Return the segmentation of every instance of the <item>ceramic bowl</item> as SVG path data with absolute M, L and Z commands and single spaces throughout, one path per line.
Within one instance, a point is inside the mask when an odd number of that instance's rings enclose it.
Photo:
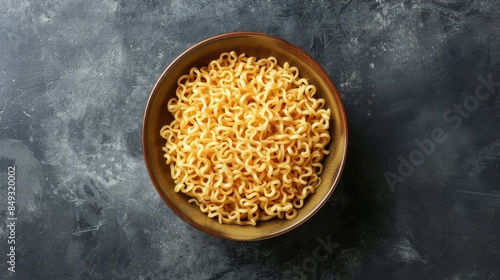
M 249 32 L 237 32 L 219 35 L 205 40 L 188 49 L 172 62 L 159 78 L 152 91 L 147 104 L 143 121 L 142 142 L 145 163 L 153 184 L 161 197 L 172 210 L 187 223 L 204 232 L 219 237 L 235 240 L 260 240 L 277 236 L 298 227 L 311 217 L 322 207 L 332 194 L 339 181 L 346 158 L 347 148 L 347 122 L 341 98 L 338 91 L 325 70 L 308 54 L 296 46 L 276 37 L 265 34 Z M 195 205 L 188 203 L 188 196 L 174 191 L 175 184 L 171 176 L 170 169 L 165 162 L 164 153 L 161 148 L 166 144 L 159 132 L 163 126 L 172 122 L 173 117 L 167 109 L 167 101 L 175 96 L 178 78 L 189 71 L 194 66 L 199 67 L 206 66 L 209 62 L 218 58 L 221 53 L 234 51 L 259 58 L 276 57 L 281 66 L 285 61 L 299 69 L 300 76 L 309 80 L 317 89 L 317 97 L 325 98 L 326 105 L 331 111 L 330 130 L 331 140 L 326 148 L 331 152 L 323 160 L 324 169 L 321 175 L 322 182 L 318 187 L 315 193 L 308 196 L 302 208 L 298 210 L 298 216 L 291 220 L 277 218 L 267 221 L 258 222 L 256 226 L 247 226 L 220 224 L 217 219 L 210 218 Z

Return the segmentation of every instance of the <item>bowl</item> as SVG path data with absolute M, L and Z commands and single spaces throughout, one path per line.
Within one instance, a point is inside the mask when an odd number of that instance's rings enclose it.
M 148 100 L 143 121 L 142 142 L 145 163 L 152 182 L 159 194 L 168 206 L 183 220 L 203 232 L 226 239 L 246 241 L 267 239 L 287 232 L 302 224 L 316 213 L 330 197 L 338 183 L 344 166 L 347 150 L 347 121 L 341 98 L 334 84 L 324 69 L 309 55 L 298 47 L 291 44 L 279 38 L 266 34 L 250 32 L 236 32 L 223 34 L 207 39 L 191 47 L 175 59 L 162 74 L 154 87 Z M 188 202 L 189 196 L 174 191 L 175 184 L 171 176 L 170 167 L 166 164 L 162 147 L 166 144 L 159 132 L 163 125 L 172 123 L 173 117 L 167 109 L 167 101 L 175 96 L 178 78 L 189 71 L 193 67 L 202 67 L 219 57 L 221 53 L 234 51 L 259 58 L 276 57 L 281 66 L 285 61 L 299 69 L 299 75 L 317 87 L 317 97 L 325 98 L 326 106 L 331 109 L 330 130 L 331 139 L 327 147 L 330 152 L 323 160 L 324 169 L 320 176 L 322 180 L 315 193 L 309 195 L 306 199 L 303 207 L 299 209 L 297 217 L 291 220 L 274 218 L 268 221 L 259 221 L 256 226 L 246 226 L 227 224 L 220 224 L 217 219 L 210 218 L 194 204 Z

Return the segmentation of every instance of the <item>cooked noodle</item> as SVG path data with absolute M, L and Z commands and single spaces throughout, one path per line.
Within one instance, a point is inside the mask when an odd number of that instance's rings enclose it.
M 305 198 L 315 190 L 321 182 L 320 175 L 323 169 L 322 158 L 329 153 L 325 148 L 330 140 L 329 129 L 330 110 L 325 108 L 325 99 L 314 98 L 316 88 L 305 79 L 299 77 L 299 70 L 285 62 L 281 67 L 274 57 L 258 59 L 233 52 L 221 54 L 219 59 L 210 62 L 208 67 L 194 68 L 178 79 L 177 97 L 168 101 L 168 109 L 174 116 L 173 122 L 161 128 L 160 135 L 167 140 L 163 150 L 175 184 L 175 190 L 192 197 L 189 202 L 197 204 L 208 217 L 216 217 L 220 223 L 255 225 L 257 221 L 264 221 L 275 217 L 290 219 L 297 217 L 297 210 L 303 206 Z

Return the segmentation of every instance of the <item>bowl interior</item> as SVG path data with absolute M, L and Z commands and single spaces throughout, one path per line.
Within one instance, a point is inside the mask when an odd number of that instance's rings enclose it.
M 256 33 L 244 33 L 240 32 L 220 35 L 206 40 L 189 49 L 180 56 L 167 68 L 158 81 L 153 90 L 147 105 L 143 125 L 143 149 L 146 165 L 152 181 L 162 198 L 176 214 L 193 226 L 207 233 L 221 237 L 236 240 L 256 240 L 268 238 L 284 233 L 296 227 L 305 221 L 317 211 L 328 199 L 338 183 L 344 164 L 347 148 L 347 126 L 345 114 L 341 99 L 337 90 L 327 74 L 312 58 L 300 49 L 280 39 L 267 35 Z M 304 207 L 298 210 L 298 216 L 292 220 L 273 219 L 269 221 L 260 222 L 255 226 L 245 226 L 220 224 L 216 219 L 211 219 L 199 210 L 198 206 L 187 203 L 188 197 L 174 191 L 174 183 L 170 174 L 170 168 L 166 165 L 162 148 L 165 144 L 165 140 L 159 134 L 161 127 L 172 122 L 173 117 L 167 109 L 167 101 L 175 96 L 178 78 L 189 71 L 194 66 L 200 67 L 208 65 L 210 61 L 218 58 L 221 53 L 234 51 L 259 58 L 273 56 L 277 58 L 280 65 L 287 62 L 299 69 L 299 75 L 307 79 L 317 87 L 317 96 L 325 99 L 326 105 L 331 111 L 330 130 L 331 140 L 327 148 L 331 152 L 323 161 L 324 169 L 321 175 L 322 182 L 314 194 L 309 195 L 305 202 Z

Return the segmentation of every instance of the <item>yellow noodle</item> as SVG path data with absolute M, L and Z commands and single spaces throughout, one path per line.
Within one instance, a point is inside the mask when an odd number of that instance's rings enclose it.
M 323 169 L 322 160 L 328 153 L 326 146 L 330 140 L 329 129 L 330 110 L 324 107 L 325 99 L 315 98 L 316 87 L 303 78 L 299 78 L 299 70 L 285 62 L 281 67 L 275 57 L 260 59 L 226 51 L 205 67 L 190 69 L 189 73 L 178 78 L 177 98 L 170 99 L 167 107 L 174 117 L 173 123 L 163 126 L 159 134 L 167 141 L 163 149 L 166 162 L 170 166 L 176 192 L 181 192 L 191 197 L 188 203 L 195 203 L 208 217 L 217 219 L 221 223 L 245 225 L 256 225 L 258 221 L 266 221 L 275 217 L 289 219 L 295 218 L 308 195 L 312 194 L 321 182 L 320 175 Z

